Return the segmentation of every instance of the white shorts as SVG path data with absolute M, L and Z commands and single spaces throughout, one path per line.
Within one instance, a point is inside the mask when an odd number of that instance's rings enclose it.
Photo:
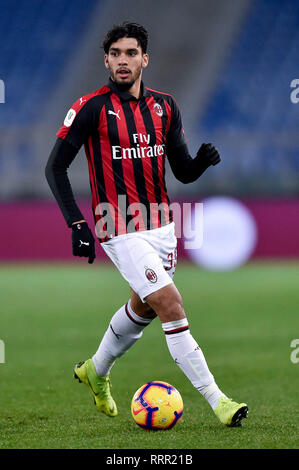
M 116 266 L 124 278 L 129 284 L 132 289 L 138 294 L 144 304 L 148 295 L 172 283 L 172 278 L 174 274 L 177 260 L 177 240 L 175 234 L 175 227 L 174 222 L 162 227 L 150 230 L 131 233 L 117 236 L 106 242 L 101 243 L 101 245 L 108 256 Z

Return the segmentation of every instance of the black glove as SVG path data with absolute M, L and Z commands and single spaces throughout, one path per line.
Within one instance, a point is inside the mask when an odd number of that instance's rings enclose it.
M 196 156 L 200 161 L 201 162 L 206 165 L 206 167 L 212 165 L 214 166 L 218 164 L 221 160 L 220 156 L 217 149 L 210 143 L 207 144 L 203 143 L 199 149 Z
M 72 238 L 73 256 L 88 257 L 88 263 L 92 264 L 95 258 L 95 243 L 94 238 L 91 231 L 86 222 L 80 222 L 72 225 Z

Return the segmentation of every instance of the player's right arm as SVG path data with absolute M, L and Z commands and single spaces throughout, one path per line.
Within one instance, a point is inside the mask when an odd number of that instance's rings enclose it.
M 68 227 L 72 228 L 72 234 L 73 254 L 77 256 L 89 257 L 88 263 L 92 263 L 95 257 L 94 238 L 75 200 L 70 182 L 68 177 L 67 170 L 75 158 L 81 146 L 88 138 L 93 131 L 96 120 L 93 106 L 87 100 L 83 101 L 80 99 L 75 102 L 67 114 L 63 125 L 57 134 L 57 139 L 48 159 L 45 171 L 46 178 L 54 196 L 58 204 Z
M 49 156 L 45 171 L 46 178 L 53 194 L 60 208 L 60 209 L 69 228 L 73 223 L 85 220 L 75 200 L 67 172 L 69 167 L 75 158 L 78 152 L 76 148 L 67 141 L 60 138 L 57 138 L 56 142 Z

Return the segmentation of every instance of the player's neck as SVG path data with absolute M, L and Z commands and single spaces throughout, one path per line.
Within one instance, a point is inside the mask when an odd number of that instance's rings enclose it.
M 127 89 L 126 92 L 138 99 L 141 97 L 142 90 L 141 83 L 141 74 L 136 81 L 135 81 L 131 87 L 132 88 Z M 111 76 L 110 79 L 114 82 L 115 84 L 115 82 Z M 123 88 L 119 87 L 120 90 L 123 90 L 121 89 Z M 117 86 L 118 86 L 117 82 L 116 85 Z
M 136 98 L 139 99 L 141 95 L 141 75 L 134 83 L 130 89 L 128 90 L 129 94 L 130 94 Z

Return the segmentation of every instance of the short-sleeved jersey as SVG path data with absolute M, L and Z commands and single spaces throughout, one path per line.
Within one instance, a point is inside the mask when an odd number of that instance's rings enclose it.
M 105 241 L 112 237 L 127 233 L 157 228 L 170 223 L 172 219 L 165 181 L 165 160 L 168 146 L 173 149 L 185 144 L 184 135 L 179 108 L 171 95 L 152 90 L 142 85 L 142 95 L 138 100 L 128 93 L 120 91 L 114 82 L 110 79 L 108 85 L 77 100 L 68 112 L 62 126 L 56 136 L 65 140 L 78 150 L 83 144 L 88 162 L 93 212 L 100 241 Z

